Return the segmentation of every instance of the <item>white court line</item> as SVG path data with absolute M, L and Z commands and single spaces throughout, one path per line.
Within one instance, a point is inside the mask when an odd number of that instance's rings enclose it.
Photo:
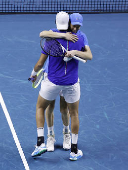
M 1 92 L 0 93 L 0 103 L 4 112 L 6 118 L 8 123 L 14 139 L 16 145 L 20 155 L 25 168 L 25 170 L 30 170 L 30 168 L 29 167 L 26 159 L 21 146 L 16 133 L 12 122 L 9 114 L 3 99 Z

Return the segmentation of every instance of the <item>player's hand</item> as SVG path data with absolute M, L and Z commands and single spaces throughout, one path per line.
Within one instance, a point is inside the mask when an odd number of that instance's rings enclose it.
M 37 78 L 37 75 L 33 76 L 30 77 L 32 78 L 31 81 L 34 82 L 35 82 Z
M 65 34 L 65 39 L 73 42 L 76 42 L 78 39 L 77 35 L 70 33 L 72 32 L 68 32 L 66 33 Z
M 67 51 L 65 54 L 66 57 L 71 57 L 75 56 L 75 50 L 71 50 L 73 51 Z

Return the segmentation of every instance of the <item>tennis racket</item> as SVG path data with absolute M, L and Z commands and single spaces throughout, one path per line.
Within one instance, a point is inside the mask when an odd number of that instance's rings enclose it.
M 42 38 L 40 41 L 40 45 L 43 51 L 48 55 L 55 57 L 64 57 L 67 50 L 62 46 L 60 42 L 59 43 L 56 39 L 50 38 Z M 81 61 L 84 63 L 87 61 L 76 56 L 73 56 L 74 59 Z
M 37 88 L 44 77 L 44 69 L 42 67 L 42 69 L 38 71 L 36 77 L 37 75 L 36 81 L 32 83 L 32 87 L 35 88 Z M 27 79 L 30 81 L 34 80 L 34 78 L 32 77 Z

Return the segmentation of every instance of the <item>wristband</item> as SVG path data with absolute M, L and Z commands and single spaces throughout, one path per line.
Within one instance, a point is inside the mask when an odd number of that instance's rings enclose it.
M 31 73 L 31 76 L 33 76 L 37 75 L 37 72 L 34 71 L 34 68 Z

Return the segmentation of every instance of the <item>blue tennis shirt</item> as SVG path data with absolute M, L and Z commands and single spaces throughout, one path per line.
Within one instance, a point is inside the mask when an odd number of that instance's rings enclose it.
M 53 83 L 57 85 L 71 85 L 75 84 L 78 80 L 78 65 L 79 61 L 75 59 L 72 59 L 66 63 L 63 59 L 65 57 L 55 57 L 49 56 L 49 62 L 47 59 L 48 71 L 48 79 Z M 83 51 L 84 49 L 85 43 L 84 45 L 84 40 L 82 36 L 77 35 L 78 37 L 78 41 L 74 43 L 70 41 L 69 40 L 67 44 L 67 40 L 63 39 L 57 39 L 68 51 L 75 50 Z M 61 32 L 56 29 L 55 29 L 51 31 L 57 32 Z M 46 54 L 44 53 L 46 52 L 42 51 L 43 54 Z M 66 75 L 65 72 L 65 68 L 66 70 Z
M 83 38 L 84 44 L 85 46 L 89 46 L 87 36 L 85 35 L 86 34 L 81 31 L 79 29 L 76 34 L 77 36 Z

